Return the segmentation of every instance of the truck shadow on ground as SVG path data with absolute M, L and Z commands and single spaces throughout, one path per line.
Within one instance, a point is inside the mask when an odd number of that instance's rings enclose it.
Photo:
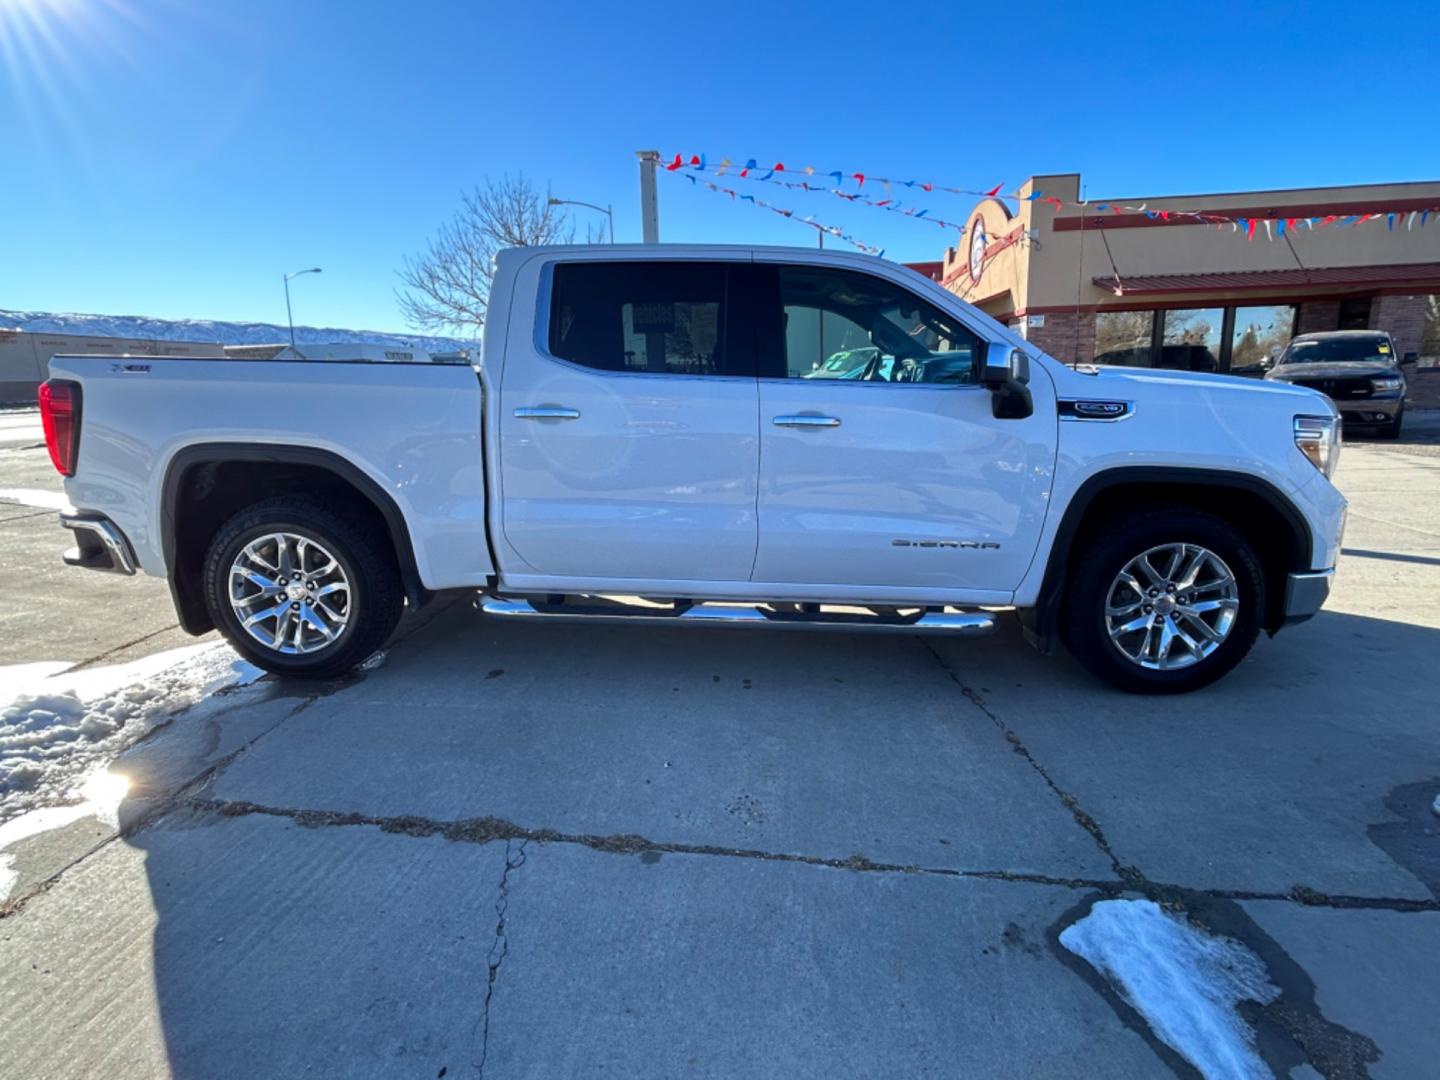
M 842 858 L 849 854 L 923 868 L 1052 876 L 1074 904 L 1084 880 L 1113 876 L 1061 804 L 1006 743 L 1009 731 L 1099 825 L 1122 860 L 1179 885 L 1284 892 L 1276 883 L 1304 883 L 1321 894 L 1434 896 L 1428 868 L 1400 866 L 1424 822 L 1384 800 L 1433 774 L 1440 743 L 1424 673 L 1440 648 L 1440 630 L 1332 612 L 1257 646 L 1255 655 L 1220 685 L 1180 699 L 1129 698 L 1093 681 L 1067 658 L 1043 659 L 1010 629 L 979 643 L 925 643 L 903 638 L 493 624 L 457 607 L 393 650 L 386 666 L 299 711 L 176 811 L 125 840 L 142 851 L 153 914 L 153 979 L 169 1065 L 178 1076 L 335 1075 L 475 1075 L 486 1058 L 491 996 L 505 992 L 506 921 L 516 844 L 462 842 L 425 823 L 496 817 L 530 827 Z M 768 1004 L 750 993 L 745 956 L 766 957 L 780 938 L 800 933 L 780 906 L 751 938 L 733 941 L 736 965 L 709 978 L 733 986 L 732 1012 L 707 1018 L 716 1030 L 743 1030 Z M 616 935 L 610 962 L 577 961 L 567 977 L 606 1002 L 625 956 L 683 950 L 664 921 Z M 842 1032 L 827 1031 L 824 995 L 805 1003 L 815 1076 L 846 1072 Z M 1022 1016 L 955 1016 L 955 1030 L 998 1023 L 1025 1032 Z M 646 1048 L 637 1044 L 634 1059 L 608 1063 L 624 1075 L 647 1075 Z M 745 902 L 748 859 L 733 857 L 735 904 Z M 412 829 L 359 824 L 346 813 L 413 822 Z M 224 811 L 242 803 L 326 816 Z M 1179 862 L 1145 865 L 1163 847 L 1183 849 Z M 554 1040 L 570 1038 L 567 1017 L 550 1017 Z M 1056 981 L 1080 976 L 1046 955 Z M 633 846 L 608 856 L 645 867 Z M 592 918 L 608 919 L 604 896 L 594 896 Z M 677 1033 L 694 1020 L 676 1003 Z M 918 879 L 895 873 L 897 896 Z

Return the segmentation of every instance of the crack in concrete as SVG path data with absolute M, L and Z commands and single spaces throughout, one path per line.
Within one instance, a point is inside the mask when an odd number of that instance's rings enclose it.
M 518 847 L 512 847 L 514 841 L 506 840 L 505 860 L 494 908 L 497 918 L 495 936 L 487 955 L 487 981 L 482 1014 L 479 1022 L 483 1025 L 481 1036 L 481 1049 L 479 1060 L 476 1064 L 477 1075 L 483 1078 L 487 1061 L 491 1024 L 491 1010 L 494 991 L 500 968 L 508 955 L 509 945 L 507 926 L 509 899 L 509 880 L 511 872 L 523 866 L 526 860 L 525 848 L 528 841 L 520 839 Z
M 158 799 L 141 814 L 65 864 L 47 878 L 35 884 L 26 892 L 9 898 L 0 904 L 0 920 L 19 914 L 34 898 L 47 892 L 70 870 L 117 841 L 128 839 L 162 817 L 184 806 L 193 794 L 201 790 L 243 753 L 284 723 L 304 710 L 325 694 L 317 693 L 301 700 L 288 712 L 273 724 L 163 797 Z M 134 745 L 140 745 L 149 740 L 156 732 L 152 732 Z M 157 730 L 163 730 L 173 719 Z
M 1440 912 L 1440 901 L 1326 894 L 1313 890 L 1295 890 L 1285 893 L 1220 889 L 1200 889 L 1152 881 L 1147 878 L 1102 880 L 993 869 L 970 869 L 878 862 L 858 853 L 844 859 L 817 855 L 655 840 L 636 834 L 595 834 L 569 833 L 546 827 L 530 827 L 492 816 L 444 821 L 413 815 L 375 815 L 352 811 L 335 811 L 269 806 L 246 801 L 192 797 L 183 801 L 183 809 L 225 817 L 264 816 L 284 818 L 306 828 L 347 827 L 374 827 L 386 833 L 423 838 L 437 836 L 452 842 L 482 844 L 500 841 L 570 844 L 609 854 L 636 855 L 651 853 L 733 858 L 814 866 L 853 872 L 985 880 L 1099 891 L 1108 897 L 1137 893 L 1173 908 L 1183 906 L 1185 897 L 1200 896 L 1225 900 L 1268 900 L 1344 909 L 1380 909 L 1401 912 Z
M 1102 890 L 1067 913 L 1051 931 L 1052 952 L 1111 1003 L 1126 1025 L 1140 1032 L 1160 1059 L 1178 1075 L 1195 1075 L 1195 1070 L 1156 1037 L 1147 1020 L 1128 1006 L 1109 980 L 1061 947 L 1058 937 L 1065 927 L 1087 914 L 1098 900 L 1114 898 L 1121 893 L 1139 894 L 1194 922 L 1240 941 L 1259 955 L 1269 976 L 1282 988 L 1282 996 L 1266 1006 L 1241 1011 L 1255 1032 L 1261 1055 L 1281 1075 L 1288 1075 L 1294 1066 L 1308 1064 L 1328 1080 L 1367 1080 L 1368 1065 L 1380 1059 L 1381 1052 L 1371 1038 L 1327 1019 L 1316 1002 L 1313 980 L 1238 906 L 1241 900 L 1268 900 L 1339 909 L 1380 909 L 1397 912 L 1440 912 L 1440 901 L 1403 898 L 1333 896 L 1298 883 L 1284 894 L 1239 890 L 1197 889 L 1151 881 L 1138 867 L 1121 863 L 1097 821 L 1081 808 L 1076 798 L 1059 786 L 1014 732 L 959 675 L 927 639 L 919 639 L 968 700 L 992 722 L 1014 750 L 1026 760 L 1106 856 L 1123 884 L 1120 889 Z
M 68 862 L 47 878 L 34 884 L 25 892 L 0 902 L 0 920 L 20 914 L 32 899 L 47 892 L 70 870 L 118 840 L 126 839 L 165 815 L 181 807 L 196 792 L 200 791 L 246 751 L 287 721 L 298 715 L 317 701 L 365 680 L 369 673 L 361 668 L 327 682 L 303 697 L 285 716 L 228 755 L 182 783 L 167 796 L 160 798 L 133 821 Z M 386 649 L 390 650 L 407 640 L 440 614 L 457 604 L 462 597 L 458 596 L 448 602 L 433 602 L 425 613 L 419 614 L 387 643 Z M 186 709 L 172 715 L 126 750 L 154 741 L 190 710 Z M 105 657 L 162 633 L 170 627 L 149 634 L 84 661 L 71 670 L 79 670 Z M 228 687 L 217 692 L 217 696 L 237 691 L 239 687 Z
M 1113 850 L 1098 822 L 1080 806 L 1076 797 L 1060 787 L 1024 744 L 1017 733 L 1006 724 L 986 703 L 979 693 L 967 684 L 928 640 L 922 636 L 919 641 L 958 687 L 963 695 L 995 725 L 1015 753 L 1022 757 L 1043 780 L 1064 806 L 1078 826 L 1088 833 L 1111 864 L 1118 877 L 1132 887 L 1140 887 L 1146 881 L 1136 867 L 1122 863 Z

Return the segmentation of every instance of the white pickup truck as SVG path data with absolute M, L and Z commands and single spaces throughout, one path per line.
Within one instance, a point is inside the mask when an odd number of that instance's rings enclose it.
M 64 558 L 73 565 L 167 576 L 182 625 L 197 635 L 217 626 L 241 654 L 275 673 L 333 674 L 358 664 L 385 642 L 403 612 L 444 590 L 477 590 L 485 613 L 510 618 L 981 635 L 993 629 L 1001 609 L 1017 609 L 1029 639 L 1048 653 L 1059 640 L 1094 673 L 1131 692 L 1177 692 L 1210 683 L 1240 662 L 1259 636 L 1314 615 L 1328 595 L 1347 505 L 1330 481 L 1341 439 L 1336 409 L 1323 394 L 1274 382 L 1152 370 L 1069 368 L 912 270 L 869 257 L 809 250 L 704 246 L 574 246 L 508 250 L 498 257 L 480 366 L 55 356 L 42 391 L 43 425 L 74 510 L 61 518 L 77 542 Z

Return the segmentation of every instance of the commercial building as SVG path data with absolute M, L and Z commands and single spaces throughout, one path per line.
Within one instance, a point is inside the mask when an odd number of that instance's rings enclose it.
M 983 199 L 969 215 L 963 245 L 946 251 L 936 279 L 1063 361 L 1260 374 L 1294 333 L 1339 329 L 1381 329 L 1390 332 L 1400 354 L 1417 354 L 1420 372 L 1415 384 L 1440 383 L 1440 181 L 1197 195 L 1089 199 L 1082 207 L 1079 174 L 1034 176 L 1022 186 L 1016 210 L 997 199 Z
M 36 401 L 37 385 L 45 379 L 49 359 L 56 354 L 120 356 L 188 356 L 223 357 L 226 351 L 219 342 L 195 342 L 34 332 L 0 328 L 0 403 Z

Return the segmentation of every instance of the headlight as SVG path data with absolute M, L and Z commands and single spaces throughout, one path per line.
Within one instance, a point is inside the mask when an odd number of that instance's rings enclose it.
M 1333 416 L 1317 416 L 1301 415 L 1294 418 L 1294 437 L 1296 446 L 1314 466 L 1328 478 L 1332 476 L 1339 456 L 1341 441 L 1340 418 Z
M 1374 391 L 1392 391 L 1400 389 L 1402 380 L 1397 376 L 1383 376 L 1381 377 L 1375 377 L 1370 379 L 1371 386 Z

